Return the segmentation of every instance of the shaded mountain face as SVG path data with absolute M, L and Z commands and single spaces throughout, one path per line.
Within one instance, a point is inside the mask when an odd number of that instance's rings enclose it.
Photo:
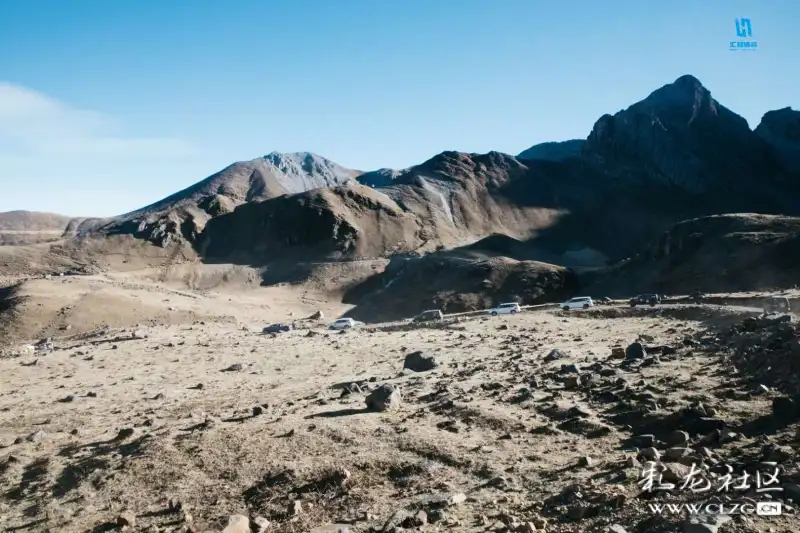
M 521 256 L 568 266 L 571 257 L 591 258 L 599 264 L 627 257 L 679 221 L 717 213 L 742 212 L 800 214 L 800 179 L 796 170 L 796 112 L 784 110 L 768 113 L 757 130 L 752 132 L 744 119 L 718 103 L 696 78 L 684 76 L 616 114 L 600 117 L 586 140 L 535 146 L 530 160 L 495 152 L 480 155 L 446 151 L 419 165 L 398 171 L 384 169 L 366 173 L 345 169 L 313 154 L 272 154 L 250 162 L 236 164 L 179 193 L 104 226 L 102 232 L 131 234 L 165 246 L 174 240 L 189 241 L 206 260 L 266 261 L 287 255 L 315 259 L 349 259 L 425 252 L 469 244 L 494 234 L 506 235 L 530 247 Z
M 649 181 L 675 187 L 693 194 L 704 195 L 716 212 L 750 210 L 767 212 L 791 208 L 785 196 L 786 188 L 794 185 L 788 177 L 788 171 L 775 156 L 768 142 L 751 130 L 744 119 L 718 103 L 698 80 L 691 76 L 685 76 L 654 92 L 644 100 L 613 116 L 605 115 L 598 120 L 588 138 L 584 154 L 618 178 L 633 182 Z
M 537 304 L 564 298 L 573 293 L 577 286 L 577 276 L 569 270 L 558 266 L 532 261 L 517 261 L 503 256 L 480 261 L 471 261 L 449 251 L 430 254 L 420 259 L 394 258 L 382 273 L 372 277 L 347 292 L 343 301 L 357 305 L 348 315 L 360 320 L 377 321 L 401 320 L 426 309 L 439 309 L 447 313 L 471 311 L 490 308 L 501 303 L 515 301 L 523 305 Z
M 591 284 L 590 289 L 595 294 L 623 295 L 618 288 L 623 287 L 631 291 L 687 294 L 696 290 L 708 292 L 730 292 L 754 290 L 768 290 L 795 286 L 800 278 L 800 218 L 775 215 L 749 214 L 730 214 L 705 217 L 684 221 L 673 226 L 641 253 L 630 260 L 603 274 Z
M 517 159 L 528 160 L 562 161 L 571 157 L 576 157 L 580 155 L 586 140 L 580 139 L 575 140 L 571 140 L 559 142 L 546 142 L 535 145 L 517 155 Z
M 769 143 L 776 158 L 793 173 L 800 173 L 800 112 L 787 107 L 782 109 L 768 112 L 763 116 L 759 125 L 754 132 Z

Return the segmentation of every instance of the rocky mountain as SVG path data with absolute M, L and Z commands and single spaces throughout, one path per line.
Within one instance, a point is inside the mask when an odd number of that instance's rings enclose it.
M 153 204 L 116 218 L 95 231 L 111 234 L 130 234 L 163 246 L 178 238 L 194 241 L 210 218 L 233 211 L 238 206 L 251 202 L 259 202 L 289 194 L 296 194 L 310 190 L 344 184 L 360 175 L 360 171 L 345 168 L 318 155 L 305 152 L 284 154 L 273 152 L 260 158 L 245 162 L 238 162 L 191 186 Z
M 768 113 L 755 131 L 739 116 L 716 101 L 695 77 L 683 76 L 626 109 L 599 119 L 585 141 L 538 145 L 516 157 L 502 153 L 472 154 L 446 151 L 421 164 L 399 171 L 384 169 L 364 173 L 344 168 L 313 154 L 273 154 L 245 163 L 238 163 L 177 194 L 106 224 L 98 232 L 130 234 L 166 247 L 171 241 L 190 242 L 204 260 L 261 263 L 283 256 L 317 260 L 342 260 L 428 252 L 467 245 L 493 234 L 505 235 L 526 245 L 525 258 L 572 266 L 599 266 L 630 256 L 679 221 L 720 213 L 745 212 L 800 214 L 795 111 L 783 110 Z
M 745 119 L 718 103 L 695 77 L 683 76 L 671 84 L 660 88 L 645 99 L 614 115 L 605 115 L 598 120 L 589 136 L 583 155 L 619 179 L 635 183 L 644 181 L 666 185 L 696 195 L 713 204 L 714 212 L 747 211 L 769 211 L 798 208 L 784 194 L 789 190 L 796 190 L 797 182 L 792 180 L 789 169 L 776 156 L 770 143 L 750 129 Z
M 316 190 L 244 206 L 229 214 L 212 219 L 199 240 L 202 256 L 215 259 L 252 256 L 258 262 L 293 254 L 307 258 L 351 259 L 417 252 L 422 253 L 475 241 L 493 233 L 500 233 L 520 239 L 531 239 L 538 231 L 553 226 L 560 213 L 546 183 L 532 190 L 525 183 L 532 178 L 529 168 L 511 156 L 494 152 L 484 155 L 445 152 L 395 178 L 390 185 L 373 189 L 359 184 Z M 527 198 L 518 193 L 530 189 Z

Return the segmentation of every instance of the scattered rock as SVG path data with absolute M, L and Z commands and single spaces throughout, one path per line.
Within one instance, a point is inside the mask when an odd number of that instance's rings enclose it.
M 264 408 L 261 406 L 254 406 L 252 409 L 252 416 L 255 417 L 262 415 L 264 412 Z
M 288 509 L 288 514 L 291 516 L 298 516 L 302 514 L 302 502 L 298 500 L 294 500 L 289 504 Z
M 387 383 L 378 387 L 369 394 L 366 398 L 366 404 L 369 409 L 380 411 L 384 411 L 393 410 L 399 408 L 402 402 L 402 398 L 401 393 L 398 387 L 392 384 Z
M 684 457 L 690 455 L 693 451 L 692 449 L 683 447 L 674 447 L 667 449 L 664 453 L 664 459 L 668 461 L 677 461 Z
M 405 528 L 412 528 L 419 527 L 423 526 L 428 523 L 428 518 L 427 514 L 424 510 L 420 510 L 412 515 L 407 517 L 403 520 L 402 525 Z
M 133 428 L 122 428 L 124 429 L 120 429 L 116 437 L 115 438 L 116 441 L 124 440 L 134 435 L 135 431 Z
M 653 447 L 648 448 L 644 448 L 640 450 L 639 455 L 642 459 L 648 461 L 660 461 L 660 453 L 657 449 Z
M 637 468 L 641 467 L 641 463 L 634 457 L 630 456 L 626 458 L 625 463 L 625 467 L 628 468 Z
M 593 466 L 594 462 L 591 457 L 587 456 L 583 456 L 579 458 L 578 462 L 578 466 L 583 467 L 589 467 Z
M 406 355 L 404 363 L 404 368 L 417 372 L 429 371 L 439 366 L 439 362 L 433 354 L 426 353 L 422 351 L 416 351 Z
M 263 517 L 257 517 L 252 521 L 255 526 L 255 533 L 266 533 L 271 524 L 270 521 Z
M 177 512 L 181 510 L 182 510 L 183 506 L 182 502 L 178 499 L 170 498 L 168 501 L 168 508 L 170 511 Z
M 244 366 L 240 363 L 235 363 L 237 364 L 233 364 L 226 368 L 221 371 L 225 372 L 238 372 L 243 370 Z
M 782 485 L 783 491 L 784 496 L 789 499 L 795 503 L 800 503 L 800 484 L 791 483 L 787 483 Z
M 423 508 L 430 509 L 445 508 L 458 505 L 466 501 L 466 495 L 463 493 L 436 493 L 425 496 L 419 500 L 418 505 Z
M 676 430 L 666 435 L 665 439 L 665 443 L 669 446 L 673 447 L 689 445 L 690 439 L 689 435 L 686 431 Z
M 732 518 L 728 515 L 716 514 L 718 515 L 692 515 L 684 524 L 683 529 L 683 533 L 717 533 L 720 527 Z
M 134 528 L 136 525 L 136 517 L 134 513 L 129 510 L 125 510 L 117 516 L 116 520 L 116 524 L 120 527 L 125 527 Z
M 544 362 L 551 362 L 568 357 L 566 353 L 559 349 L 552 349 L 544 358 Z
M 639 342 L 634 342 L 627 347 L 625 351 L 625 358 L 628 360 L 643 359 L 645 356 L 645 350 L 643 345 Z
M 250 525 L 250 521 L 247 516 L 239 515 L 231 515 L 228 520 L 226 527 L 222 531 L 222 533 L 251 533 Z
M 800 407 L 795 399 L 790 397 L 777 397 L 772 399 L 772 415 L 777 421 L 784 422 L 791 422 L 797 419 L 800 414 Z
M 28 435 L 25 439 L 26 441 L 34 443 L 39 443 L 46 439 L 48 435 L 42 430 L 40 430 L 35 432 Z

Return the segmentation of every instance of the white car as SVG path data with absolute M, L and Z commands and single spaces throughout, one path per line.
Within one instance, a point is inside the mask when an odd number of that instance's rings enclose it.
M 591 297 L 575 297 L 561 304 L 560 303 L 560 308 L 566 311 L 572 309 L 587 309 L 595 305 Z
M 328 327 L 333 330 L 340 330 L 349 329 L 364 324 L 363 322 L 357 321 L 351 318 L 341 318 L 330 324 Z
M 515 314 L 521 311 L 521 308 L 518 303 L 512 302 L 514 303 L 502 303 L 498 306 L 487 311 L 491 316 L 496 316 L 500 314 Z

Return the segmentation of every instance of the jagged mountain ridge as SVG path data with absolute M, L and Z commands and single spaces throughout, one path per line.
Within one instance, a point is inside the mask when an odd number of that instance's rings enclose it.
M 575 156 L 526 160 L 495 152 L 482 155 L 444 152 L 417 166 L 398 171 L 386 169 L 362 174 L 328 162 L 321 167 L 336 169 L 327 174 L 312 165 L 294 165 L 303 172 L 286 172 L 265 158 L 236 165 L 154 205 L 122 217 L 101 230 L 110 233 L 129 233 L 165 246 L 174 236 L 191 241 L 205 258 L 257 254 L 261 262 L 293 251 L 302 256 L 343 259 L 418 252 L 466 244 L 498 232 L 563 255 L 584 249 L 612 260 L 625 257 L 678 221 L 704 215 L 731 212 L 797 213 L 800 207 L 795 199 L 800 187 L 793 164 L 793 130 L 776 128 L 770 113 L 754 132 L 742 118 L 718 103 L 694 76 L 683 76 L 626 109 L 599 119 Z M 295 190 L 273 175 L 279 171 L 281 176 L 294 175 Z M 232 175 L 227 188 L 215 186 L 221 175 Z

